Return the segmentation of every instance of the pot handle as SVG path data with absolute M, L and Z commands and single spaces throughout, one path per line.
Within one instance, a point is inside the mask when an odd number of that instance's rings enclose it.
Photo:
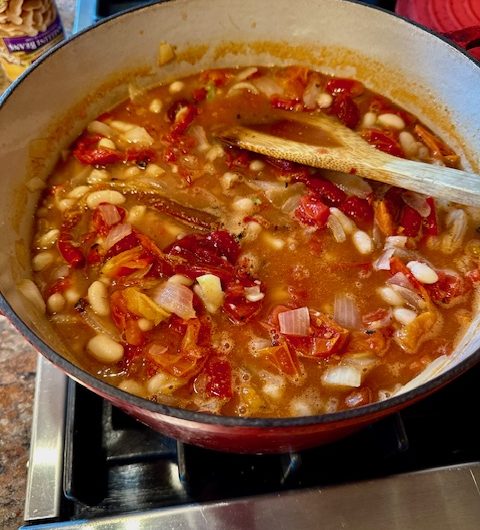
M 480 26 L 472 26 L 449 32 L 444 32 L 443 35 L 447 38 L 451 40 L 456 44 L 464 49 L 469 52 L 474 48 L 480 47 Z M 479 52 L 475 51 L 472 55 L 476 57 L 480 56 Z

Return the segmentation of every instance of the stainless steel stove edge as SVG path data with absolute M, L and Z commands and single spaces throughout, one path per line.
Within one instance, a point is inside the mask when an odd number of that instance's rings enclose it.
M 199 505 L 188 505 L 180 507 L 154 510 L 92 520 L 35 525 L 35 530 L 60 528 L 64 530 L 156 530 L 160 529 L 181 530 L 269 530 L 296 529 L 311 530 L 320 528 L 324 530 L 337 529 L 371 530 L 375 528 L 395 528 L 405 530 L 445 530 L 478 530 L 480 522 L 480 463 L 472 463 L 459 466 L 404 474 L 373 481 L 368 481 L 322 489 L 308 489 Z
M 38 355 L 33 414 L 33 419 L 27 481 L 27 487 L 24 520 L 28 522 L 55 518 L 59 516 L 63 484 L 62 475 L 63 471 L 64 439 L 67 387 L 67 377 L 57 368 L 42 356 Z

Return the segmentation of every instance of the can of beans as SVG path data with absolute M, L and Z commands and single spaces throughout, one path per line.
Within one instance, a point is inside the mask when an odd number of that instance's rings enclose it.
M 12 81 L 22 73 L 37 58 L 49 48 L 64 38 L 64 31 L 54 0 L 0 0 L 0 63 L 3 68 L 8 79 Z

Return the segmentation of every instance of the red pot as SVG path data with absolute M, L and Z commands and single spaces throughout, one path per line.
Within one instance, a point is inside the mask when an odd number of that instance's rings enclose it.
M 370 88 L 391 97 L 417 115 L 443 137 L 462 155 L 465 167 L 477 171 L 480 148 L 480 68 L 476 62 L 444 40 L 386 12 L 344 0 L 330 0 L 258 2 L 254 0 L 178 0 L 145 7 L 117 17 L 79 34 L 53 50 L 6 92 L 0 103 L 0 162 L 2 185 L 0 200 L 0 285 L 2 294 L 0 308 L 41 353 L 72 377 L 155 429 L 187 442 L 219 450 L 243 452 L 277 452 L 301 449 L 334 440 L 433 392 L 478 362 L 480 341 L 477 317 L 470 327 L 465 338 L 451 357 L 401 393 L 382 402 L 338 413 L 296 418 L 266 419 L 221 417 L 172 408 L 129 395 L 83 371 L 53 332 L 44 314 L 20 295 L 17 283 L 30 275 L 28 253 L 32 217 L 38 196 L 38 185 L 52 167 L 61 149 L 70 143 L 89 121 L 110 105 L 126 97 L 129 79 L 143 86 L 185 75 L 206 67 L 260 64 L 300 63 L 359 78 Z M 177 61 L 162 67 L 155 65 L 159 41 L 167 41 L 176 47 Z

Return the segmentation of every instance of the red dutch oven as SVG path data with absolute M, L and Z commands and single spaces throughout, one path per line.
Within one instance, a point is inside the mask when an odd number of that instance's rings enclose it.
M 480 67 L 470 56 L 444 39 L 402 19 L 379 9 L 344 0 L 310 0 L 263 2 L 252 0 L 178 0 L 144 7 L 108 20 L 73 37 L 50 52 L 6 91 L 0 103 L 0 174 L 2 190 L 0 197 L 0 308 L 28 340 L 46 357 L 71 377 L 155 429 L 186 442 L 219 450 L 242 452 L 279 452 L 297 450 L 332 441 L 430 394 L 467 370 L 480 359 L 479 317 L 475 317 L 466 334 L 450 357 L 431 365 L 424 373 L 387 400 L 351 410 L 317 416 L 269 419 L 223 417 L 183 410 L 159 404 L 130 395 L 85 372 L 52 330 L 44 313 L 20 294 L 18 286 L 30 277 L 29 252 L 33 214 L 42 184 L 62 150 L 79 134 L 87 123 L 111 105 L 128 97 L 129 81 L 142 87 L 184 76 L 204 68 L 261 64 L 301 64 L 336 74 L 358 78 L 370 88 L 390 97 L 415 114 L 446 139 L 462 157 L 465 168 L 478 172 L 480 145 Z M 157 65 L 157 51 L 161 41 L 170 42 L 176 49 L 176 61 L 162 67 Z

